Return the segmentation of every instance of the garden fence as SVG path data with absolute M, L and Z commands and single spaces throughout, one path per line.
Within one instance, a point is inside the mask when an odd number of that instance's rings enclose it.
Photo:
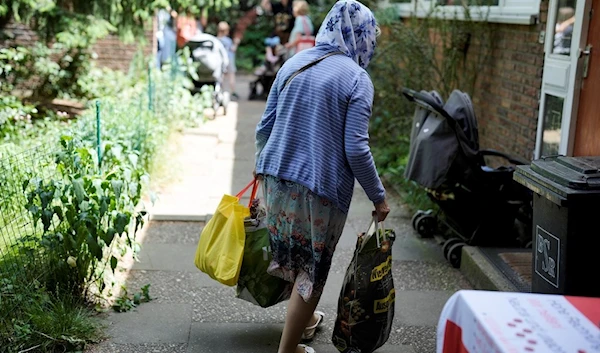
M 53 270 L 47 261 L 49 254 L 36 247 L 44 230 L 43 219 L 34 220 L 34 212 L 32 203 L 28 201 L 28 194 L 37 183 L 47 183 L 64 179 L 64 175 L 57 169 L 57 157 L 63 150 L 59 143 L 61 134 L 74 129 L 70 126 L 55 132 L 56 136 L 40 136 L 43 141 L 32 147 L 24 148 L 17 143 L 13 145 L 0 144 L 0 337 L 18 333 L 18 326 L 23 324 L 16 319 L 26 303 L 20 296 L 29 291 L 19 287 L 28 286 L 31 292 L 41 285 L 39 279 L 49 274 Z M 127 103 L 115 98 L 112 102 L 97 101 L 80 120 L 73 135 L 88 146 L 94 146 L 97 154 L 98 173 L 102 173 L 103 138 L 116 132 L 104 132 L 105 117 L 118 113 L 131 115 L 130 123 L 139 119 L 139 124 L 132 126 L 119 126 L 119 122 L 112 119 L 107 128 L 136 131 L 141 129 L 144 122 L 142 115 L 169 115 L 168 96 L 173 88 L 173 83 L 166 80 L 156 87 L 148 68 L 148 86 L 139 93 L 139 99 L 130 99 Z M 50 217 L 50 223 L 55 223 L 55 217 Z M 124 139 L 132 137 L 126 135 Z

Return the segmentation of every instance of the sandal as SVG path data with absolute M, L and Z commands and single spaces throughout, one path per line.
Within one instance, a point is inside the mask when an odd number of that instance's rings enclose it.
M 315 311 L 314 313 L 319 316 L 317 322 L 313 325 L 306 328 L 305 329 L 302 336 L 302 340 L 312 340 L 323 321 L 325 315 L 323 312 L 319 311 Z
M 307 353 L 316 353 L 314 349 L 306 345 L 302 344 L 300 344 L 299 347 L 304 348 L 304 352 Z

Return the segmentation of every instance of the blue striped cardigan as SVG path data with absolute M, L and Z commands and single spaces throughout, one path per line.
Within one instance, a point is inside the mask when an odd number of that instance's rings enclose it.
M 369 145 L 368 127 L 371 114 L 374 91 L 369 75 L 350 58 L 344 55 L 332 55 L 292 79 L 284 90 L 284 84 L 292 74 L 305 65 L 336 50 L 328 45 L 320 45 L 298 53 L 285 63 L 278 73 L 269 95 L 265 111 L 256 129 L 256 174 L 271 175 L 303 185 L 318 195 L 329 199 L 342 211 L 347 213 L 351 202 L 355 177 L 373 203 L 379 203 L 385 199 L 385 191 L 377 173 Z

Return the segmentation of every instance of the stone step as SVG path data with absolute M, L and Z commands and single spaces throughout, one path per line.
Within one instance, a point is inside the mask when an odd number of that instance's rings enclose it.
M 468 246 L 464 246 L 462 250 L 461 264 L 460 269 L 462 273 L 473 286 L 475 289 L 511 292 L 519 292 L 518 288 L 486 257 L 478 247 Z

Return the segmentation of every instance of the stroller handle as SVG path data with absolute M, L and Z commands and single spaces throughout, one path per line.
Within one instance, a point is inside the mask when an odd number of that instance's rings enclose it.
M 402 93 L 409 101 L 414 102 L 418 104 L 427 109 L 432 110 L 439 114 L 450 121 L 454 121 L 454 119 L 446 112 L 442 106 L 429 96 L 408 88 L 402 88 Z

